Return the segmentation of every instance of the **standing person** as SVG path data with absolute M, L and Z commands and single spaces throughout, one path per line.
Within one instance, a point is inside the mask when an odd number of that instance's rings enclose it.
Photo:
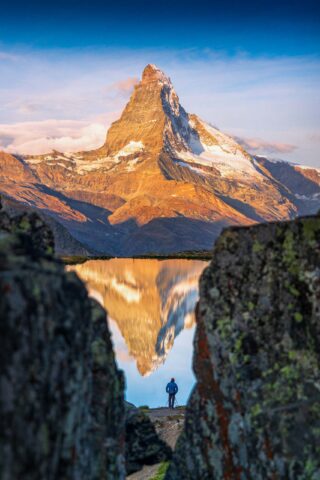
M 178 391 L 178 387 L 176 383 L 174 378 L 173 377 L 169 383 L 168 383 L 166 387 L 166 391 L 169 395 L 169 408 L 174 408 L 175 398 L 175 396 Z

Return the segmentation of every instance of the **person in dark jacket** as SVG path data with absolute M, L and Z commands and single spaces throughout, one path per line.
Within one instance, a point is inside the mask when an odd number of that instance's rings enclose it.
M 167 384 L 166 389 L 167 394 L 168 392 L 169 398 L 169 408 L 174 408 L 175 399 L 175 395 L 176 395 L 178 391 L 178 387 L 176 383 L 174 378 L 172 378 L 170 382 Z

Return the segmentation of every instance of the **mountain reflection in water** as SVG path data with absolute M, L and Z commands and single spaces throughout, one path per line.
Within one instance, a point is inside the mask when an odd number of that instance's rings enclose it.
M 198 279 L 207 262 L 195 260 L 116 259 L 109 260 L 91 260 L 79 265 L 68 267 L 69 271 L 74 269 L 86 284 L 90 294 L 104 306 L 108 312 L 109 322 L 118 364 L 125 370 L 127 385 L 127 397 L 129 401 L 159 405 L 159 401 L 151 397 L 147 402 L 147 389 L 157 382 L 156 377 L 160 380 L 159 373 L 165 383 L 172 376 L 179 376 L 183 366 L 185 379 L 179 378 L 183 383 L 182 393 L 186 389 L 185 396 L 189 393 L 193 380 L 191 368 L 193 331 L 195 322 L 194 309 L 198 296 Z M 185 329 L 189 330 L 182 333 L 180 344 L 175 349 L 176 337 Z M 149 380 L 141 381 L 147 376 Z M 170 363 L 173 358 L 174 364 Z

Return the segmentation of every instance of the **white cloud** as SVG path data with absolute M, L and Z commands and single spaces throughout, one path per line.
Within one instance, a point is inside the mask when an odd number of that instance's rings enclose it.
M 252 153 L 271 154 L 285 154 L 294 152 L 298 148 L 295 145 L 278 142 L 269 142 L 259 138 L 242 138 L 234 136 L 235 140 L 247 150 Z
M 86 124 L 86 122 L 65 120 L 46 120 L 48 121 L 25 122 L 14 124 L 0 124 L 0 148 L 10 153 L 31 154 L 38 154 L 50 152 L 51 150 L 66 151 L 78 151 L 100 147 L 104 143 L 106 134 L 106 125 L 101 123 L 96 123 Z

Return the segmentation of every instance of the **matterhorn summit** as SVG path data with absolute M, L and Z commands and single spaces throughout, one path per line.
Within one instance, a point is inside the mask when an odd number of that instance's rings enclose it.
M 181 251 L 210 249 L 222 228 L 229 225 L 244 225 L 257 222 L 288 219 L 298 215 L 317 211 L 320 205 L 320 174 L 318 170 L 282 162 L 276 163 L 249 154 L 233 139 L 194 114 L 187 113 L 181 105 L 170 78 L 154 64 L 148 64 L 143 71 L 141 80 L 136 86 L 119 119 L 109 127 L 104 145 L 95 150 L 75 153 L 53 152 L 43 155 L 10 158 L 0 169 L 0 189 L 9 199 L 43 211 L 64 227 L 90 251 L 119 256 L 152 253 L 168 253 Z M 14 161 L 15 170 L 8 168 Z
M 150 83 L 156 81 L 165 84 L 171 85 L 171 81 L 170 78 L 166 76 L 164 72 L 155 65 L 153 64 L 148 64 L 144 69 L 142 75 L 141 83 L 146 84 L 146 83 Z

